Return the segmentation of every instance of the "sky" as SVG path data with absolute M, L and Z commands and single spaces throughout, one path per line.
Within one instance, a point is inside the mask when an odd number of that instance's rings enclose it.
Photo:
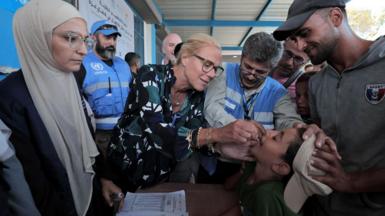
M 372 13 L 372 15 L 376 16 L 382 12 L 385 11 L 385 0 L 351 0 L 351 1 L 347 3 L 347 10 L 370 10 Z M 375 32 L 376 34 L 367 39 L 373 39 L 377 38 L 377 37 L 385 34 L 385 24 L 384 24 Z M 355 32 L 359 35 L 363 37 L 364 35 L 357 31 Z
M 361 9 L 366 10 L 364 9 L 369 9 L 373 11 L 374 12 L 382 10 L 385 10 L 385 1 L 383 0 L 351 0 L 351 1 L 347 3 L 347 8 Z

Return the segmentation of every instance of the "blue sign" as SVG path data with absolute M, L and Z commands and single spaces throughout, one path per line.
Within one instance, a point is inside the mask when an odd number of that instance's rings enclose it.
M 0 28 L 2 29 L 2 33 L 0 35 L 0 41 L 2 41 L 2 49 L 0 49 L 0 67 L 4 67 L 19 68 L 20 66 L 18 60 L 16 49 L 13 37 L 12 28 L 12 21 L 15 11 L 28 2 L 28 0 L 2 0 L 0 3 Z

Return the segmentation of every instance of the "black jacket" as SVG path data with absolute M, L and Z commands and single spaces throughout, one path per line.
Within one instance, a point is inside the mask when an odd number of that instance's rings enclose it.
M 73 216 L 77 215 L 66 171 L 57 154 L 53 144 L 28 91 L 22 72 L 18 71 L 11 74 L 6 78 L 0 82 L 0 119 L 13 131 L 10 140 L 14 145 L 16 154 L 22 165 L 24 170 L 24 174 L 31 190 L 36 206 L 42 215 L 57 216 Z M 100 207 L 104 204 L 101 196 L 100 185 L 97 177 L 95 177 L 93 198 L 87 215 L 103 215 Z M 102 160 L 98 156 L 97 161 Z

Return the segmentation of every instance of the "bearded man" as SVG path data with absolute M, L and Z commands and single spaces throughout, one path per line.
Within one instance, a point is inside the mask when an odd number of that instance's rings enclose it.
M 84 57 L 81 69 L 77 77 L 79 85 L 94 114 L 96 126 L 95 141 L 103 154 L 108 143 L 109 143 L 113 128 L 124 110 L 125 102 L 130 91 L 129 87 L 132 77 L 129 65 L 124 60 L 116 56 L 117 37 L 121 35 L 118 30 L 117 26 L 106 20 L 101 20 L 94 23 L 91 28 L 91 33 L 95 43 L 92 50 Z

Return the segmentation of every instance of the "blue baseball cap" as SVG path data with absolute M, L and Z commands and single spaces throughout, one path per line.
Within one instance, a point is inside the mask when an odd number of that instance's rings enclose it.
M 116 34 L 120 36 L 122 36 L 121 35 L 118 30 L 117 26 L 113 24 L 107 20 L 101 20 L 94 23 L 91 28 L 91 34 L 93 35 L 97 33 L 101 33 L 106 36 L 113 35 L 111 34 Z

